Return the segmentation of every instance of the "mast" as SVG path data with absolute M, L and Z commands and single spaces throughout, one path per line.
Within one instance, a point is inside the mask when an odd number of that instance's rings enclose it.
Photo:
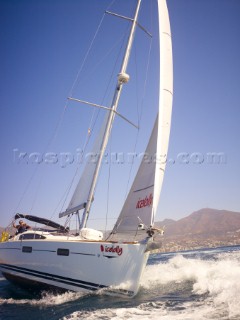
M 96 185 L 102 161 L 106 148 L 108 142 L 112 127 L 113 122 L 115 117 L 115 113 L 117 109 L 123 85 L 129 81 L 129 76 L 126 72 L 129 60 L 131 50 L 133 42 L 135 30 L 136 30 L 137 22 L 141 1 L 142 0 L 137 0 L 137 4 L 134 17 L 132 20 L 132 25 L 124 55 L 121 68 L 119 73 L 115 90 L 107 122 L 102 142 L 94 174 L 89 194 L 88 198 L 83 215 L 82 222 L 80 228 L 85 228 L 87 220 L 90 212 L 91 206 L 93 199 Z
M 168 10 L 166 0 L 158 0 L 158 17 L 159 39 L 159 93 L 158 110 L 155 122 L 145 153 L 151 161 L 145 161 L 144 156 L 141 162 L 138 170 L 117 221 L 112 232 L 111 240 L 126 240 L 124 241 L 136 240 L 140 241 L 146 239 L 146 231 L 153 226 L 155 214 L 157 209 L 165 171 L 169 141 L 171 122 L 173 91 L 173 72 L 172 49 L 171 31 Z

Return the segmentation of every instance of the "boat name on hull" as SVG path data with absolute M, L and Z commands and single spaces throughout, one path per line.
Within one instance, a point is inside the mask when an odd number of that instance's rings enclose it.
M 101 252 L 116 253 L 120 256 L 122 254 L 123 250 L 120 246 L 110 246 L 104 245 L 106 246 L 101 245 Z

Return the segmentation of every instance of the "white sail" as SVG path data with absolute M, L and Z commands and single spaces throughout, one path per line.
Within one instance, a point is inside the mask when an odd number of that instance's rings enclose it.
M 166 0 L 158 0 L 159 25 L 160 45 L 160 79 L 159 112 L 158 129 L 157 150 L 158 160 L 156 164 L 155 181 L 154 185 L 153 214 L 153 219 L 156 212 L 160 195 L 167 159 L 167 154 L 170 134 L 171 120 L 172 110 L 173 88 L 173 72 L 172 49 L 172 44 L 170 24 L 168 10 Z
M 150 139 L 145 153 L 146 157 L 143 158 L 134 181 L 116 224 L 113 233 L 136 233 L 138 229 L 138 225 L 142 224 L 148 227 L 153 225 L 155 215 L 157 208 L 165 170 L 170 131 L 172 107 L 173 76 L 172 53 L 172 47 L 170 25 L 166 0 L 158 0 L 159 31 L 160 43 L 160 79 L 159 102 L 159 110 Z
M 91 152 L 87 158 L 87 162 L 78 184 L 74 192 L 70 202 L 66 211 L 62 213 L 60 213 L 59 217 L 62 217 L 70 213 L 75 212 L 84 208 L 88 200 L 91 186 L 97 163 L 97 159 L 99 155 L 103 137 L 108 117 L 108 111 L 105 116 L 104 120 L 99 133 L 94 142 L 93 147 Z

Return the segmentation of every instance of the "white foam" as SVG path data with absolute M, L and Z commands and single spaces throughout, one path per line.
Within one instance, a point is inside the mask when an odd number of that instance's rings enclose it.
M 218 310 L 213 309 L 211 306 L 206 305 L 202 303 L 194 304 L 187 302 L 183 304 L 181 309 L 169 310 L 164 303 L 152 303 L 142 304 L 137 307 L 131 308 L 127 308 L 105 309 L 93 311 L 78 311 L 64 317 L 60 320 L 79 320 L 77 319 L 86 320 L 84 319 L 93 320 L 103 319 L 106 320 L 144 320 L 148 319 L 155 320 L 205 320 L 216 319 L 227 320 L 232 319 L 227 316 L 225 316 Z
M 223 304 L 228 307 L 229 317 L 233 317 L 240 316 L 240 300 L 239 296 L 240 290 L 240 252 L 238 252 L 233 255 L 228 254 L 220 255 L 217 262 L 209 261 L 205 269 L 203 269 L 201 273 L 198 274 L 197 280 L 193 287 L 193 291 L 198 294 L 208 293 L 213 299 L 214 304 L 216 307 L 220 307 Z
M 224 308 L 230 318 L 239 317 L 240 319 L 240 305 L 239 301 L 240 285 L 240 263 L 240 251 L 226 253 L 217 255 L 216 260 L 186 259 L 181 254 L 174 257 L 166 263 L 155 265 L 149 265 L 146 269 L 142 281 L 142 286 L 147 289 L 161 286 L 163 285 L 171 287 L 171 283 L 175 284 L 187 281 L 192 281 L 192 293 L 199 295 L 208 294 L 208 303 L 210 303 L 214 309 L 225 307 Z
M 0 299 L 0 304 L 15 304 L 22 305 L 20 304 L 46 306 L 58 305 L 62 304 L 66 302 L 74 301 L 86 295 L 87 294 L 72 292 L 65 292 L 67 293 L 60 294 L 44 293 L 40 299 L 15 299 L 11 298 L 7 299 Z

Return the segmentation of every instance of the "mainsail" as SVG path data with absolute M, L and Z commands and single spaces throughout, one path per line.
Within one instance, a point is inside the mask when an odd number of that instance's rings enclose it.
M 73 194 L 72 198 L 66 211 L 61 214 L 60 216 L 64 216 L 65 215 L 76 211 L 84 208 L 89 198 L 89 194 L 94 174 L 96 169 L 97 159 L 98 158 L 104 133 L 105 130 L 108 117 L 108 111 L 106 114 L 99 133 L 94 143 L 89 159 L 88 159 L 81 177 L 77 186 Z
M 159 102 L 159 110 L 150 139 L 143 158 L 134 181 L 118 219 L 113 230 L 113 234 L 130 233 L 136 234 L 139 225 L 149 227 L 153 225 L 157 208 L 165 170 L 170 131 L 172 107 L 173 75 L 172 52 L 172 47 L 170 25 L 166 0 L 158 0 L 159 35 L 160 41 L 160 79 Z

